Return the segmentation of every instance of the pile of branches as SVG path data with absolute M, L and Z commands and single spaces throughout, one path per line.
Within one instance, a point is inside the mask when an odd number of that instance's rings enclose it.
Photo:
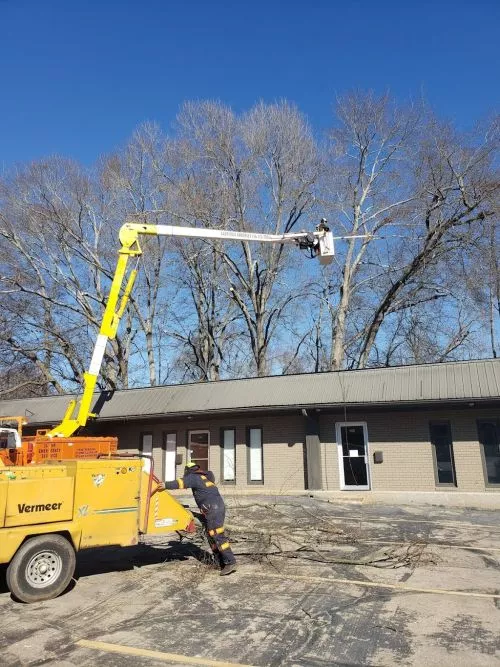
M 424 560 L 428 562 L 430 555 L 425 553 L 428 546 L 424 543 L 410 542 L 399 545 L 388 545 L 366 553 L 360 533 L 360 529 L 354 526 L 340 526 L 327 517 L 321 515 L 302 505 L 285 503 L 241 505 L 232 509 L 230 522 L 226 523 L 226 530 L 235 554 L 239 557 L 243 556 L 255 562 L 264 563 L 272 563 L 276 559 L 297 559 L 325 564 L 361 565 L 383 568 L 415 567 Z M 198 546 L 203 547 L 203 532 L 199 531 L 192 539 Z

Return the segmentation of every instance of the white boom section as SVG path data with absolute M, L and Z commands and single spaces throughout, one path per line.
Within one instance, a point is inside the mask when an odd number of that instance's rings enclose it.
M 305 232 L 278 234 L 269 234 L 253 232 L 186 227 L 167 225 L 142 225 L 135 223 L 126 223 L 120 232 L 120 239 L 132 228 L 139 233 L 151 235 L 153 233 L 160 236 L 185 237 L 202 239 L 248 241 L 254 242 L 278 244 L 292 244 L 299 245 L 306 242 L 310 239 L 314 239 L 314 243 L 309 244 L 319 258 L 321 264 L 330 264 L 334 256 L 334 242 L 332 233 L 327 229 L 319 229 L 312 232 Z M 150 228 L 154 228 L 156 232 L 152 232 Z

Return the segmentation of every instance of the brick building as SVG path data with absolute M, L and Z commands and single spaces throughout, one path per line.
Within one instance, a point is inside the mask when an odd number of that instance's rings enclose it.
M 126 390 L 99 395 L 95 409 L 100 415 L 87 431 L 118 436 L 120 449 L 153 453 L 156 474 L 166 480 L 179 476 L 188 457 L 213 470 L 220 484 L 237 489 L 284 493 L 308 489 L 331 491 L 450 491 L 500 492 L 500 360 L 475 361 L 271 377 Z M 69 396 L 0 401 L 0 415 L 26 414 L 32 429 L 56 423 L 62 418 Z

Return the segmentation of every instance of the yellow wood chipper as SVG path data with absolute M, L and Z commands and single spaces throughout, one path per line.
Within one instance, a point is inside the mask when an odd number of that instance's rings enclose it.
M 76 554 L 79 550 L 112 545 L 123 546 L 136 545 L 145 535 L 159 535 L 179 531 L 194 532 L 193 515 L 166 492 L 156 493 L 157 481 L 152 472 L 144 464 L 145 459 L 131 455 L 114 458 L 110 456 L 96 459 L 79 459 L 18 466 L 0 466 L 0 564 L 7 564 L 7 585 L 14 597 L 24 602 L 35 602 L 56 597 L 66 589 L 75 571 Z

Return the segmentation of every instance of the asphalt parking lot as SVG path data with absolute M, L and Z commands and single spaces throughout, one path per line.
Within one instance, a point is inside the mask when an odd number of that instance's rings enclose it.
M 76 578 L 69 590 L 58 599 L 31 605 L 13 602 L 0 574 L 0 665 L 117 666 L 195 665 L 273 667 L 391 665 L 489 667 L 500 663 L 500 521 L 496 512 L 428 507 L 396 507 L 330 503 L 307 498 L 262 498 L 230 499 L 227 524 L 233 526 L 232 539 L 239 562 L 238 572 L 224 579 L 200 556 L 200 544 L 181 543 L 175 538 L 135 548 L 100 550 L 80 554 Z M 289 544 L 282 528 L 295 522 L 302 527 Z M 248 539 L 247 525 L 266 533 L 261 539 Z

